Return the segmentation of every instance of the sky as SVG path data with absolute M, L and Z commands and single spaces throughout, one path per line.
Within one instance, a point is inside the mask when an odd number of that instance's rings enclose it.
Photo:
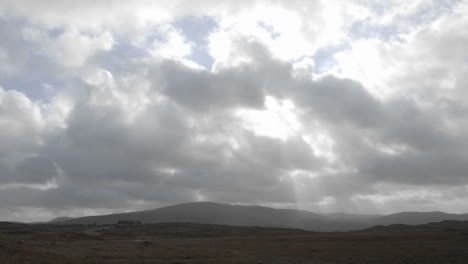
M 125 1 L 109 0 L 0 0 L 0 220 L 19 221 L 45 221 L 57 216 L 74 216 L 151 209 L 184 202 L 203 201 L 303 209 L 320 213 L 335 212 L 385 214 L 403 211 L 442 211 L 456 213 L 468 212 L 468 82 L 468 0 L 352 0 L 348 1 L 328 0 L 242 0 L 232 1 L 198 0 Z

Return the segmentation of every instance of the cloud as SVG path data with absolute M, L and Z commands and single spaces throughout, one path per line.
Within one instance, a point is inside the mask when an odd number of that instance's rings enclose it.
M 233 69 L 223 70 L 216 74 L 211 73 L 207 71 L 188 68 L 179 63 L 170 61 L 165 61 L 159 66 L 154 67 L 151 73 L 154 77 L 158 76 L 162 79 L 153 80 L 156 87 L 162 85 L 163 93 L 178 102 L 182 105 L 197 110 L 207 110 L 218 107 L 224 108 L 228 106 L 232 106 L 263 107 L 264 93 L 261 81 L 258 77 L 260 73 L 254 67 L 246 66 Z
M 20 92 L 14 91 L 6 91 L 0 87 L 0 136 L 2 139 L 0 145 L 0 156 L 15 155 L 24 152 L 34 151 L 41 144 L 41 131 L 43 126 L 41 113 L 37 104 L 33 102 Z
M 114 40 L 109 32 L 104 32 L 94 36 L 91 36 L 84 34 L 72 29 L 66 30 L 56 37 L 52 37 L 48 33 L 29 28 L 23 31 L 24 38 L 29 41 L 35 42 L 38 47 L 44 49 L 38 52 L 48 57 L 56 64 L 69 68 L 76 68 L 82 66 L 95 56 L 100 53 L 108 51 L 113 48 Z
M 0 17 L 0 32 L 5 39 L 0 45 L 0 77 L 7 77 L 14 76 L 28 61 L 31 55 L 31 51 L 28 47 L 28 45 L 21 34 L 17 33 L 23 30 L 24 26 L 19 19 L 11 19 Z
M 399 42 L 386 38 L 349 37 L 346 25 L 359 19 L 355 10 L 367 10 L 367 17 L 379 18 L 377 7 L 316 1 L 306 4 L 302 1 L 292 1 L 286 6 L 281 1 L 238 1 L 223 5 L 219 1 L 197 2 L 174 2 L 163 8 L 161 3 L 139 2 L 135 5 L 111 1 L 83 1 L 67 5 L 60 1 L 40 1 L 29 6 L 22 1 L 6 2 L 8 9 L 2 9 L 4 23 L 0 27 L 10 41 L 0 43 L 0 69 L 2 73 L 0 94 L 0 213 L 11 214 L 11 219 L 35 219 L 28 210 L 45 218 L 52 215 L 98 213 L 151 208 L 186 201 L 209 200 L 223 202 L 285 206 L 296 204 L 301 208 L 320 211 L 391 212 L 401 210 L 448 210 L 461 213 L 466 196 L 466 146 L 467 106 L 464 101 L 466 78 L 465 31 L 464 4 L 457 4 L 450 16 L 442 12 L 420 21 L 408 32 L 396 32 Z M 175 22 L 187 16 L 203 16 L 216 24 L 205 33 L 206 42 L 194 39 Z M 314 73 L 316 53 L 325 49 L 334 63 Z M 215 62 L 211 68 L 193 54 L 202 51 Z M 391 19 L 377 22 L 396 26 L 397 12 Z M 278 23 L 276 17 L 285 15 L 290 23 Z M 38 87 L 48 87 L 47 92 L 31 94 Z M 316 15 L 306 19 L 307 10 Z M 147 5 L 149 9 L 144 12 L 140 7 Z M 85 12 L 90 19 L 82 19 Z M 33 12 L 35 7 L 44 12 Z

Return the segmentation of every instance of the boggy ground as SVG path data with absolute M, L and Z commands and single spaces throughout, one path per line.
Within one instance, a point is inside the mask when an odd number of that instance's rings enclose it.
M 59 263 L 82 263 L 86 264 L 103 263 L 173 263 L 183 263 L 315 263 L 319 264 L 336 263 L 468 263 L 468 223 L 458 223 L 450 227 L 426 229 L 406 229 L 402 230 L 387 228 L 364 231 L 336 233 L 318 233 L 299 230 L 275 228 L 245 227 L 235 227 L 197 224 L 160 224 L 115 226 L 88 226 L 30 225 L 6 223 L 0 223 L 0 264 L 19 263 L 36 263 L 40 264 Z

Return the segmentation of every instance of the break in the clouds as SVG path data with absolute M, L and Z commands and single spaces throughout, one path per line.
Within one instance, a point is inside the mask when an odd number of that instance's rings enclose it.
M 301 208 L 320 212 L 387 213 L 407 210 L 465 212 L 468 194 L 468 104 L 466 100 L 468 80 L 468 1 L 462 1 L 318 1 L 110 1 L 2 0 L 0 6 L 0 191 L 0 215 L 3 220 L 44 220 L 57 215 L 78 215 L 153 208 L 186 201 L 211 201 Z

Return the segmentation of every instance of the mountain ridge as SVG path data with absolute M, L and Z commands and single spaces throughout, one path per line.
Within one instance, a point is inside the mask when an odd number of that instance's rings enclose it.
M 359 215 L 340 213 L 320 214 L 304 210 L 290 209 L 279 209 L 255 205 L 235 205 L 212 202 L 189 202 L 150 210 L 102 215 L 80 217 L 53 222 L 53 224 L 95 224 L 99 225 L 114 224 L 121 220 L 138 221 L 144 224 L 155 223 L 177 223 L 186 222 L 223 225 L 277 227 L 301 229 L 313 231 L 347 231 L 363 229 L 378 225 L 402 224 L 407 225 L 417 225 L 448 220 L 468 220 L 468 214 L 452 214 L 441 212 L 403 212 L 386 215 Z

